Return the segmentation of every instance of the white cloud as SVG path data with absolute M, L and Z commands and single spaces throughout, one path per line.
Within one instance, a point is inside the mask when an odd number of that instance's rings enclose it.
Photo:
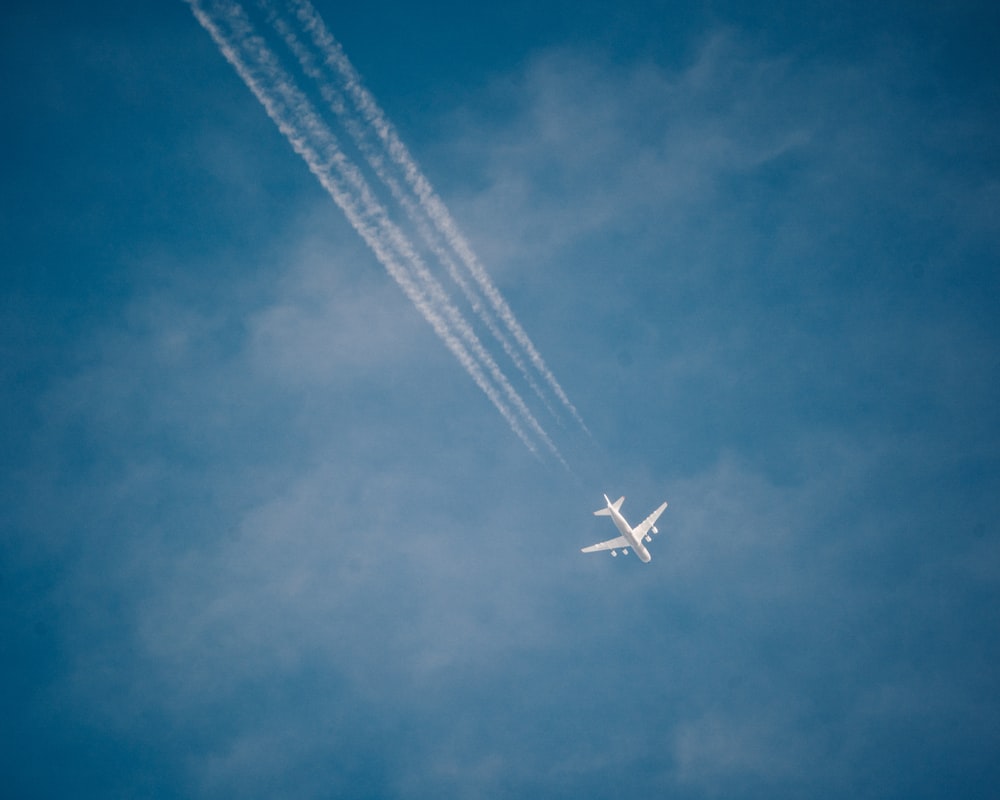
M 795 725 L 772 709 L 758 708 L 749 715 L 729 719 L 717 713 L 710 713 L 700 719 L 680 724 L 674 733 L 673 756 L 677 765 L 677 780 L 683 785 L 694 786 L 709 797 L 725 797 L 745 786 L 781 787 L 781 794 L 787 795 L 792 785 L 811 772 L 810 765 L 812 761 L 795 731 Z

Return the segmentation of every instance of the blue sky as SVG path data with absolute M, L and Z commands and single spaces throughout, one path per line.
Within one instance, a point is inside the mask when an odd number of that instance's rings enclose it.
M 528 450 L 411 303 L 285 139 L 184 2 L 9 4 L 1 14 L 4 171 L 0 387 L 0 615 L 3 784 L 16 797 L 993 797 L 1000 749 L 1000 184 L 996 12 L 988 3 L 561 3 L 315 4 L 593 434 L 536 403 L 497 344 L 489 346 L 573 471 Z M 591 515 L 604 493 L 623 495 L 632 522 L 668 499 L 650 562 L 578 553 L 613 530 Z

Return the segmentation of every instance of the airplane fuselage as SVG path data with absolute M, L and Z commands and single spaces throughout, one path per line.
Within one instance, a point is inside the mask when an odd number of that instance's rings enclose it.
M 642 562 L 647 563 L 651 560 L 651 556 L 641 540 L 637 538 L 631 527 L 618 510 L 609 503 L 608 509 L 611 517 L 616 527 L 632 548 L 635 553 Z

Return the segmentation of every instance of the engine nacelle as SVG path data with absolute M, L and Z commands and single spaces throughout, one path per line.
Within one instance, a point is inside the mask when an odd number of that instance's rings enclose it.
M 651 529 L 654 534 L 658 534 L 658 529 L 656 526 L 652 526 L 652 528 Z
M 617 557 L 618 555 L 617 551 L 616 550 L 612 550 L 611 552 L 611 556 L 613 557 Z

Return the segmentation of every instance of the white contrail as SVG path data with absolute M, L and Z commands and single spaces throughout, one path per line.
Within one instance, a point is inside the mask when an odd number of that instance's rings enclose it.
M 369 143 L 368 131 L 348 109 L 341 91 L 325 75 L 313 56 L 292 28 L 281 18 L 270 0 L 258 0 L 258 5 L 267 13 L 270 23 L 296 57 L 304 73 L 316 83 L 322 97 L 340 121 L 375 174 L 389 190 L 395 200 L 401 205 L 423 240 L 441 263 L 477 315 L 514 364 L 530 388 L 554 418 L 558 420 L 559 416 L 510 339 L 500 328 L 490 311 L 482 305 L 481 299 L 460 271 L 446 245 L 441 242 L 440 232 L 429 225 L 427 213 L 415 198 L 403 188 L 385 163 L 382 149 Z
M 568 410 L 585 432 L 590 433 L 578 412 L 546 364 L 453 220 L 450 213 L 435 192 L 372 95 L 363 85 L 359 75 L 308 0 L 287 0 L 323 57 L 325 63 L 338 74 L 342 85 L 358 111 L 379 139 L 392 160 L 402 172 L 420 207 L 472 276 L 496 313 L 563 406 Z M 334 104 L 334 112 L 342 114 Z
M 480 365 L 466 347 L 470 346 L 517 409 L 523 419 L 559 461 L 569 468 L 554 445 L 444 293 L 397 227 L 393 225 L 356 168 L 346 159 L 333 136 L 312 109 L 308 101 L 277 63 L 264 41 L 255 34 L 240 4 L 228 2 L 213 2 L 212 8 L 223 15 L 231 30 L 230 37 L 223 31 L 218 18 L 205 10 L 201 0 L 187 0 L 199 22 L 212 36 L 220 50 L 261 103 L 279 129 L 348 218 L 351 224 L 464 368 L 500 412 L 514 432 L 531 451 L 537 454 L 537 450 L 516 416 L 484 374 Z M 465 344 L 452 332 L 452 326 L 457 328 Z M 411 270 L 417 274 L 423 288 L 414 281 Z

